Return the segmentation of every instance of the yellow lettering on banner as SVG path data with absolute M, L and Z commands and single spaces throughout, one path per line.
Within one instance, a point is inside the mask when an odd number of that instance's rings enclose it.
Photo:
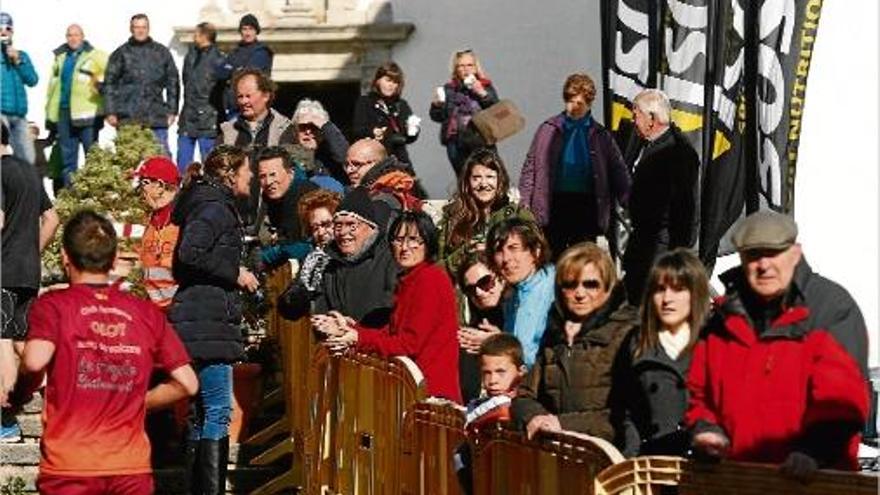
M 703 120 L 702 115 L 677 109 L 673 109 L 671 112 L 670 117 L 683 132 L 691 132 L 702 128 Z
M 616 131 L 620 128 L 620 124 L 622 120 L 633 120 L 633 116 L 632 111 L 623 104 L 618 102 L 613 102 L 612 106 L 611 129 Z

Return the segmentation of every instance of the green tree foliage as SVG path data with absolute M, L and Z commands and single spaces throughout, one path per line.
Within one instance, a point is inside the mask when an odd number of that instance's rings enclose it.
M 132 172 L 143 159 L 161 153 L 161 148 L 150 129 L 134 125 L 126 125 L 120 127 L 112 147 L 108 148 L 93 146 L 87 155 L 85 164 L 73 176 L 72 185 L 59 193 L 55 205 L 62 223 L 79 210 L 88 208 L 109 216 L 114 222 L 129 223 L 143 223 L 146 217 L 146 209 L 139 195 L 133 186 Z M 56 279 L 63 272 L 60 259 L 61 229 L 58 234 L 43 254 L 44 274 Z M 122 241 L 121 250 L 129 250 L 131 246 L 129 241 Z

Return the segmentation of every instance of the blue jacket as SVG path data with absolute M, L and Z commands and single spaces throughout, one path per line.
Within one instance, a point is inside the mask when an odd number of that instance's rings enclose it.
M 38 76 L 27 53 L 19 49 L 20 60 L 19 64 L 12 64 L 5 54 L 0 58 L 0 87 L 0 95 L 0 112 L 5 115 L 25 117 L 28 111 L 28 106 L 25 86 L 32 87 L 38 83 Z
M 504 316 L 504 331 L 512 334 L 519 340 L 523 347 L 525 365 L 530 368 L 534 364 L 543 334 L 547 326 L 548 313 L 555 299 L 555 267 L 548 264 L 523 281 L 514 286 L 514 289 L 504 302 L 502 307 Z

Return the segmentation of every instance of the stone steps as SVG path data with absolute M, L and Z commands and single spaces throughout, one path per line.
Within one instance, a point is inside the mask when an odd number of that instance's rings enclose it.
M 19 443 L 7 444 L 0 443 L 0 493 L 5 493 L 4 488 L 11 487 L 12 480 L 17 477 L 24 481 L 23 493 L 29 494 L 36 493 L 35 484 L 40 456 L 39 439 L 42 432 L 41 418 L 42 398 L 37 393 L 34 399 L 26 405 L 17 417 L 22 431 L 23 441 Z M 274 466 L 250 466 L 249 461 L 275 443 L 271 441 L 268 445 L 254 446 L 239 444 L 230 445 L 227 485 L 227 494 L 248 493 L 280 474 L 289 464 L 290 457 L 283 458 Z M 182 450 L 174 449 L 167 453 L 165 458 L 154 459 L 155 468 L 154 473 L 157 494 L 185 494 Z M 271 409 L 264 412 L 263 416 L 252 423 L 250 431 L 254 432 L 278 417 L 279 412 Z

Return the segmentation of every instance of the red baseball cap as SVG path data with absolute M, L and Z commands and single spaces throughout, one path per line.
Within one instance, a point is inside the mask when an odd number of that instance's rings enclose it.
M 180 178 L 176 164 L 166 157 L 162 156 L 149 157 L 139 165 L 134 172 L 135 178 L 146 178 L 160 180 L 169 184 L 179 184 Z

